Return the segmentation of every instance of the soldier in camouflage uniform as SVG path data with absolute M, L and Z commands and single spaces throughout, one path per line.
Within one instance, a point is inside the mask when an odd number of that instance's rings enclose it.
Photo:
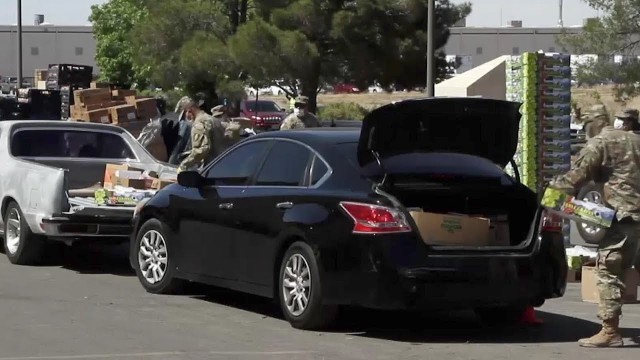
M 295 107 L 294 112 L 286 117 L 281 123 L 280 130 L 298 129 L 307 128 L 321 127 L 322 126 L 316 116 L 308 111 L 308 98 L 305 96 L 301 96 L 295 99 Z
M 604 127 L 611 125 L 607 111 L 604 105 L 594 105 L 584 116 L 584 130 L 586 134 L 587 139 L 593 138 L 601 132 Z
M 619 330 L 619 319 L 622 313 L 622 296 L 625 290 L 625 272 L 635 263 L 636 269 L 640 268 L 640 262 L 637 256 L 639 244 L 640 228 L 640 135 L 633 133 L 637 121 L 628 119 L 618 119 L 613 126 L 606 126 L 600 134 L 590 139 L 580 153 L 569 172 L 554 179 L 548 186 L 573 194 L 590 179 L 604 182 L 604 201 L 607 206 L 617 210 L 616 218 L 611 227 L 606 230 L 606 237 L 599 243 L 596 269 L 599 298 L 598 318 L 602 321 L 602 330 L 593 337 L 579 340 L 580 347 L 619 347 L 624 345 Z
M 635 125 L 633 131 L 640 131 L 640 123 L 638 123 L 639 119 L 639 111 L 636 109 L 630 108 L 622 111 L 616 114 L 616 120 L 620 120 L 623 121 L 628 120 L 634 123 Z
M 213 120 L 207 113 L 200 108 L 201 104 L 192 100 L 187 103 L 184 107 L 184 111 L 192 118 L 194 118 L 191 131 L 191 149 L 189 154 L 181 163 L 177 172 L 188 170 L 196 169 L 205 164 L 210 158 L 213 149 L 212 145 L 213 139 Z

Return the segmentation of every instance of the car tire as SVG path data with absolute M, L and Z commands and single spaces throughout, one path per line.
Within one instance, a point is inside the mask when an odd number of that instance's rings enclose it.
M 183 280 L 175 278 L 175 267 L 171 255 L 173 250 L 170 241 L 170 232 L 158 219 L 150 219 L 143 224 L 136 235 L 131 262 L 138 278 L 145 290 L 151 293 L 158 294 L 177 294 L 182 291 L 184 284 Z
M 520 321 L 527 307 L 526 305 L 515 304 L 513 305 L 494 307 L 486 307 L 476 308 L 475 311 L 476 316 L 480 319 L 482 323 L 492 326 L 504 326 L 516 324 Z
M 280 268 L 278 282 L 278 296 L 280 305 L 285 318 L 294 328 L 305 330 L 319 330 L 327 327 L 335 320 L 337 313 L 337 306 L 323 305 L 323 294 L 322 281 L 316 257 L 310 246 L 300 241 L 292 244 L 284 254 Z M 306 304 L 303 298 L 307 299 Z M 295 291 L 294 295 L 290 294 Z
M 18 204 L 12 201 L 8 205 L 3 216 L 4 226 L 4 246 L 5 254 L 11 263 L 17 265 L 32 265 L 40 263 L 43 260 L 46 247 L 46 241 L 44 237 L 33 233 L 29 227 Z
M 581 223 L 576 223 L 577 230 L 583 240 L 589 244 L 597 244 L 601 242 L 606 235 L 606 229 L 588 225 Z M 604 192 L 602 184 L 591 182 L 581 188 L 576 199 L 591 201 L 589 202 L 602 201 Z

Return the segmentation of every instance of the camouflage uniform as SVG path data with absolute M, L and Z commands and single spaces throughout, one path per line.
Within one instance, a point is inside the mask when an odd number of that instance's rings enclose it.
M 584 130 L 586 134 L 587 140 L 596 136 L 601 132 L 604 127 L 611 125 L 608 114 L 606 108 L 602 105 L 594 105 L 587 114 L 585 114 L 584 126 Z
M 226 150 L 231 145 L 232 133 L 226 130 L 229 126 L 229 122 L 225 115 L 226 108 L 222 105 L 219 105 L 211 109 L 213 115 L 212 118 L 212 135 L 213 145 L 212 152 L 209 159 L 212 160 Z
M 202 110 L 196 117 L 193 123 L 191 131 L 191 149 L 190 153 L 182 162 L 179 167 L 179 171 L 191 170 L 199 167 L 205 164 L 209 160 L 213 150 L 212 145 L 213 121 L 212 117 Z
M 629 131 L 617 130 L 609 126 L 604 128 L 600 134 L 590 139 L 582 150 L 568 173 L 557 177 L 550 183 L 550 187 L 560 189 L 572 195 L 589 180 L 600 180 L 604 182 L 604 198 L 606 205 L 617 210 L 617 221 L 607 230 L 605 239 L 599 244 L 596 269 L 597 277 L 597 286 L 600 298 L 598 316 L 603 322 L 602 332 L 590 338 L 580 340 L 580 346 L 596 347 L 623 346 L 619 331 L 619 319 L 621 312 L 625 287 L 624 279 L 625 273 L 634 263 L 640 269 L 640 263 L 637 258 L 640 232 L 640 136 Z
M 280 130 L 300 129 L 305 128 L 309 128 L 320 127 L 322 126 L 320 122 L 314 114 L 309 112 L 305 114 L 301 113 L 297 114 L 293 113 L 287 116 L 281 123 Z M 296 105 L 300 104 L 306 106 L 308 105 L 308 98 L 303 96 L 296 98 L 295 103 Z

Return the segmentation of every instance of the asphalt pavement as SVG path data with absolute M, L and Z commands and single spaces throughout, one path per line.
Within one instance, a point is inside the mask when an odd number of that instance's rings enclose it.
M 184 296 L 159 296 L 146 293 L 128 266 L 123 247 L 93 247 L 67 248 L 62 255 L 51 259 L 46 266 L 28 267 L 11 265 L 0 253 L 0 360 L 107 359 L 127 360 L 132 359 L 345 359 L 472 359 L 476 360 L 515 359 L 638 359 L 640 338 L 640 305 L 626 305 L 623 323 L 627 349 L 581 349 L 574 343 L 579 338 L 592 335 L 599 330 L 595 317 L 596 305 L 580 302 L 579 285 L 571 284 L 564 298 L 547 302 L 537 313 L 546 323 L 541 327 L 491 328 L 482 326 L 470 312 L 415 314 L 391 313 L 351 309 L 344 315 L 335 329 L 327 332 L 310 332 L 293 329 L 282 319 L 276 306 L 261 298 L 203 286 L 195 286 Z

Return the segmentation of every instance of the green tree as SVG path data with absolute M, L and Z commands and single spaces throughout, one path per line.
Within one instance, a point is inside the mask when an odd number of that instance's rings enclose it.
M 187 94 L 193 95 L 199 92 L 205 93 L 209 99 L 216 99 L 220 96 L 236 99 L 244 95 L 242 82 L 239 78 L 240 68 L 229 54 L 226 41 L 247 18 L 251 2 L 247 0 L 156 0 L 149 7 L 149 15 L 134 28 L 134 63 L 150 68 L 150 78 L 163 89 L 183 88 Z
M 640 81 L 640 64 L 634 54 L 640 44 L 640 0 L 582 0 L 605 15 L 587 22 L 579 34 L 564 33 L 558 37 L 559 42 L 573 54 L 592 54 L 597 55 L 597 59 L 578 66 L 577 79 L 579 83 L 591 84 L 608 81 L 613 81 L 621 91 L 635 91 L 634 83 Z M 616 55 L 621 57 L 622 61 L 618 63 L 612 61 Z
M 96 62 L 100 69 L 100 80 L 112 83 L 129 84 L 137 83 L 138 87 L 144 88 L 147 84 L 148 74 L 148 66 L 135 66 L 132 60 L 132 28 L 146 17 L 147 11 L 143 0 L 110 0 L 103 4 L 92 6 L 89 19 L 92 23 L 94 36 L 96 40 Z
M 379 0 L 359 1 L 337 0 L 255 0 L 256 16 L 248 20 L 229 41 L 230 52 L 239 65 L 248 72 L 255 81 L 263 83 L 282 78 L 288 84 L 300 83 L 300 92 L 310 98 L 311 108 L 315 109 L 317 92 L 323 81 L 352 81 L 361 86 L 368 86 L 374 81 L 380 82 L 383 86 L 395 84 L 411 88 L 423 84 L 426 76 L 426 18 L 427 0 Z M 436 10 L 435 49 L 445 46 L 449 36 L 448 27 L 470 12 L 470 4 L 454 5 L 447 0 L 438 1 Z M 437 58 L 437 78 L 443 79 L 448 67 L 443 53 L 439 52 Z

